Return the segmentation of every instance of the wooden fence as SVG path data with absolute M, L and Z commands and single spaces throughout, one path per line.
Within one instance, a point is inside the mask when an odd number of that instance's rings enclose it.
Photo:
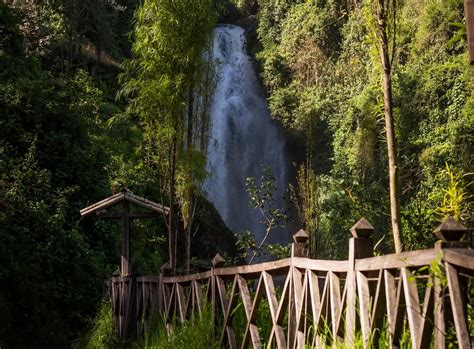
M 214 268 L 203 273 L 181 276 L 116 277 L 111 280 L 109 290 L 112 300 L 115 327 L 120 338 L 141 336 L 148 326 L 147 320 L 150 312 L 159 312 L 169 321 L 174 318 L 184 323 L 193 313 L 199 314 L 207 303 L 212 309 L 212 320 L 216 329 L 215 338 L 220 347 L 258 348 L 265 347 L 290 348 L 319 347 L 330 342 L 343 341 L 349 348 L 357 339 L 367 346 L 378 337 L 385 327 L 391 348 L 398 348 L 403 337 L 409 335 L 413 348 L 429 348 L 433 343 L 436 348 L 446 348 L 448 339 L 459 348 L 471 348 L 473 337 L 472 311 L 473 299 L 474 252 L 459 241 L 466 229 L 451 219 L 446 221 L 434 232 L 441 238 L 432 249 L 373 257 L 373 251 L 370 236 L 373 229 L 365 220 L 361 220 L 351 229 L 353 236 L 349 243 L 349 259 L 344 261 L 317 260 L 306 258 L 306 236 L 300 232 L 295 235 L 291 258 L 258 264 L 233 267 L 221 267 L 222 259 L 217 256 L 213 259 Z M 244 325 L 234 323 L 238 308 L 243 309 Z

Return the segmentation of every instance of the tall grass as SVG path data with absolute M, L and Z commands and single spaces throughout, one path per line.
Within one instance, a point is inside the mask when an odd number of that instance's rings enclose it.
M 97 315 L 92 323 L 92 327 L 90 331 L 71 347 L 76 348 L 96 349 L 103 348 L 117 348 L 119 345 L 114 330 L 112 314 L 112 309 L 110 300 L 104 299 L 101 303 Z
M 306 340 L 309 343 L 313 342 L 313 337 L 316 336 L 313 347 L 310 343 L 306 344 L 305 348 L 332 349 L 357 349 L 372 348 L 387 349 L 391 348 L 389 329 L 386 321 L 382 328 L 373 330 L 368 336 L 365 343 L 361 332 L 359 331 L 355 334 L 354 343 L 349 344 L 339 337 L 335 337 L 332 332 L 327 323 L 324 323 L 323 326 L 315 331 L 314 327 L 310 327 L 308 333 Z M 406 321 L 404 324 L 398 346 L 399 349 L 408 349 L 412 348 L 410 333 Z M 432 342 L 430 347 L 434 347 Z
M 154 348 L 193 349 L 208 349 L 216 347 L 213 337 L 213 330 L 211 312 L 210 307 L 204 307 L 201 315 L 194 315 L 182 325 L 175 317 L 170 323 L 166 323 L 160 314 L 155 314 L 151 316 L 148 324 L 148 328 L 146 332 L 142 343 L 137 343 L 137 347 Z

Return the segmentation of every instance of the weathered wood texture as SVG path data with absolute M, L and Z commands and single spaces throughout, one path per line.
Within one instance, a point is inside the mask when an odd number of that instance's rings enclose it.
M 403 331 L 408 332 L 413 348 L 446 347 L 447 333 L 455 334 L 458 348 L 472 348 L 472 324 L 468 324 L 467 305 L 473 302 L 468 291 L 472 284 L 474 254 L 472 250 L 439 246 L 434 249 L 372 257 L 371 243 L 357 237 L 351 239 L 349 260 L 345 261 L 328 261 L 294 257 L 278 261 L 237 267 L 215 268 L 205 273 L 180 276 L 141 277 L 134 279 L 127 277 L 112 278 L 109 291 L 112 297 L 114 321 L 118 335 L 122 338 L 132 335 L 141 335 L 146 328 L 148 315 L 155 311 L 161 312 L 168 321 L 175 318 L 184 323 L 193 313 L 200 313 L 205 303 L 212 308 L 215 338 L 221 347 L 239 348 L 296 348 L 317 347 L 327 343 L 327 330 L 331 332 L 331 340 L 344 341 L 350 345 L 359 333 L 367 348 L 381 333 L 375 330 L 386 326 L 391 347 L 400 347 Z M 240 307 L 246 322 L 245 326 L 236 328 L 233 318 Z M 269 323 L 265 326 L 258 322 L 265 317 Z M 263 327 L 272 328 L 266 334 L 261 332 Z

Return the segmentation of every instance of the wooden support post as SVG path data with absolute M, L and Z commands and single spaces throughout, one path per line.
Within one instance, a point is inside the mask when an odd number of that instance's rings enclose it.
M 349 242 L 349 252 L 348 259 L 349 265 L 346 279 L 347 289 L 347 300 L 345 324 L 345 342 L 349 347 L 354 344 L 356 331 L 356 322 L 357 308 L 356 310 L 357 290 L 355 264 L 356 259 L 365 258 L 373 256 L 373 244 L 371 238 L 370 238 L 374 231 L 373 226 L 368 221 L 363 218 L 361 218 L 350 230 L 353 236 Z M 368 316 L 368 314 L 364 314 L 364 316 Z
M 467 43 L 469 62 L 471 65 L 474 64 L 474 0 L 464 0 L 465 13 L 466 21 Z
M 467 231 L 465 227 L 450 216 L 438 226 L 433 232 L 439 239 L 435 244 L 436 256 L 443 256 L 443 249 L 454 248 L 468 248 L 467 242 L 461 241 Z M 446 346 L 446 324 L 447 319 L 446 312 L 446 285 L 443 285 L 439 277 L 434 277 L 434 315 L 435 347 L 438 349 L 444 349 Z M 458 333 L 462 333 L 464 326 L 463 319 L 465 314 L 459 313 L 460 318 L 454 319 L 457 325 L 456 329 Z M 462 301 L 462 294 L 456 294 L 456 290 L 449 289 L 450 297 L 452 303 L 455 296 L 454 303 Z M 456 285 L 457 277 L 456 272 L 454 267 L 447 265 L 445 269 L 451 271 L 450 275 Z M 460 344 L 467 345 L 461 341 Z M 466 9 L 466 17 L 467 15 L 467 7 Z M 474 2 L 471 4 L 474 6 Z
M 302 229 L 301 228 L 298 232 L 293 235 L 293 242 L 291 248 L 291 256 L 294 257 L 303 257 L 307 258 L 309 255 L 309 251 L 307 243 L 309 238 L 309 235 Z
M 126 200 L 122 204 L 123 209 L 122 216 L 122 247 L 121 266 L 121 270 L 122 276 L 126 276 L 131 274 L 130 248 L 130 220 L 129 216 L 130 212 L 129 204 Z
M 303 275 L 300 271 L 291 266 L 288 276 L 290 278 L 289 289 L 289 298 L 288 321 L 288 344 L 290 348 L 296 347 L 298 340 L 297 326 L 299 322 L 298 306 L 295 297 L 302 296 L 301 286 L 301 282 Z M 301 229 L 293 235 L 293 242 L 291 246 L 291 257 L 300 257 L 307 258 L 309 255 L 309 251 L 307 243 L 310 236 L 302 229 Z M 297 278 L 294 274 L 299 275 Z
M 167 300 L 165 294 L 165 290 L 163 281 L 163 277 L 165 276 L 169 276 L 171 273 L 171 268 L 169 264 L 170 263 L 165 263 L 160 269 L 160 273 L 159 275 L 157 295 L 158 297 L 158 311 L 160 315 L 165 313 L 168 308 Z
M 216 278 L 214 273 L 214 269 L 223 266 L 225 261 L 218 252 L 211 261 L 212 265 L 211 272 L 210 286 L 211 288 L 211 318 L 213 331 L 212 329 L 212 335 L 213 343 L 215 343 L 216 320 L 217 300 L 216 293 Z

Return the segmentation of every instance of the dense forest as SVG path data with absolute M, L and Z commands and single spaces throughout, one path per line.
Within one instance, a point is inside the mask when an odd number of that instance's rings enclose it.
M 389 178 L 384 118 L 384 97 L 374 0 L 237 0 L 233 1 L 193 0 L 0 0 L 0 346 L 69 346 L 89 328 L 102 298 L 103 281 L 118 268 L 121 239 L 116 223 L 80 218 L 78 210 L 124 189 L 171 207 L 169 218 L 137 222 L 133 228 L 134 271 L 156 275 L 167 260 L 176 272 L 209 267 L 209 261 L 218 251 L 230 263 L 239 263 L 237 237 L 228 229 L 212 204 L 205 197 L 206 161 L 210 124 L 209 116 L 215 82 L 210 54 L 213 30 L 218 23 L 232 23 L 245 27 L 249 53 L 264 86 L 271 116 L 288 137 L 295 177 L 287 191 L 292 227 L 304 227 L 310 234 L 312 256 L 319 258 L 346 258 L 348 229 L 362 216 L 376 227 L 377 254 L 394 251 L 390 222 Z M 472 186 L 474 131 L 474 68 L 468 64 L 463 0 L 399 0 L 387 19 L 392 69 L 394 125 L 398 144 L 402 245 L 406 251 L 434 246 L 433 228 L 450 214 L 472 229 Z M 176 259 L 168 260 L 168 250 L 177 249 Z

